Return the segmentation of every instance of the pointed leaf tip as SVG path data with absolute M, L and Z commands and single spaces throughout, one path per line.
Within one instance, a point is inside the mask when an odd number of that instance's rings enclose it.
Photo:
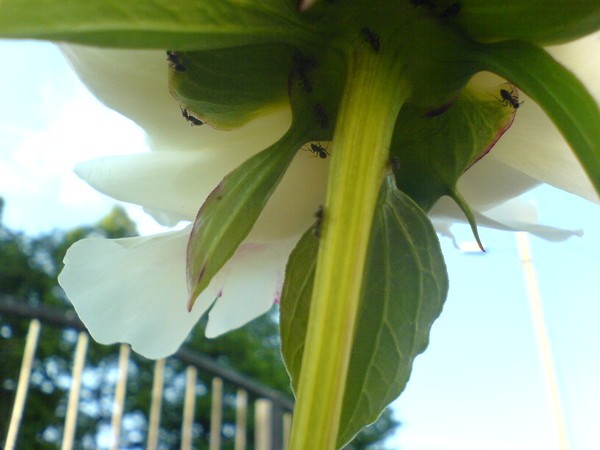
M 475 216 L 472 211 L 470 207 L 464 198 L 460 195 L 455 188 L 449 195 L 456 203 L 465 215 L 472 231 L 475 239 L 478 245 L 482 252 L 486 252 L 479 235 Z
M 188 288 L 189 298 L 187 304 L 187 308 L 190 313 L 195 302 L 200 294 L 197 288 L 201 281 L 205 273 L 206 267 L 207 266 L 203 266 L 197 278 L 194 283 L 190 283 L 189 276 L 188 278 Z M 188 274 L 189 275 L 189 271 Z

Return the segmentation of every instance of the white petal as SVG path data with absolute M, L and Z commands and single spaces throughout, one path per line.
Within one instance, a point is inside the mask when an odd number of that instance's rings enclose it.
M 64 45 L 61 49 L 87 88 L 104 104 L 129 118 L 146 130 L 155 130 L 153 138 L 160 142 L 169 142 L 177 138 L 177 147 L 187 148 L 195 146 L 201 129 L 192 129 L 182 117 L 179 107 L 169 93 L 168 82 L 168 70 L 165 51 L 155 50 L 118 50 L 76 45 Z
M 103 344 L 122 342 L 130 343 L 135 351 L 149 358 L 160 358 L 174 353 L 179 347 L 202 314 L 209 308 L 216 296 L 217 291 L 210 286 L 197 302 L 192 312 L 188 312 L 186 306 L 188 296 L 185 275 L 185 252 L 190 229 L 147 237 L 128 238 L 115 240 L 99 239 L 86 239 L 76 242 L 68 251 L 65 257 L 65 266 L 59 277 L 59 282 L 94 339 Z
M 596 99 L 600 99 L 600 62 L 597 56 L 600 49 L 600 31 L 574 41 L 560 45 L 545 48 L 552 56 L 574 73 L 584 84 Z
M 234 151 L 224 151 L 220 154 L 213 152 L 155 152 L 132 155 L 99 158 L 95 160 L 78 164 L 75 170 L 78 175 L 96 189 L 116 199 L 140 205 L 150 209 L 159 210 L 186 220 L 193 220 L 203 201 L 227 173 L 235 168 L 250 156 L 244 147 Z
M 241 143 L 236 149 L 231 148 L 220 152 L 156 152 L 103 158 L 78 164 L 75 172 L 97 190 L 119 200 L 140 205 L 146 208 L 162 223 L 175 223 L 179 220 L 193 220 L 204 200 L 225 175 L 249 158 L 257 149 Z M 262 241 L 300 234 L 308 227 L 314 218 L 314 212 L 324 200 L 327 176 L 328 162 L 314 156 L 309 152 L 299 151 L 278 188 L 268 203 L 253 231 L 252 240 Z
M 107 106 L 119 112 L 138 124 L 149 134 L 154 150 L 195 150 L 199 148 L 211 148 L 220 150 L 227 147 L 231 141 L 240 142 L 253 139 L 263 148 L 274 142 L 288 129 L 291 122 L 291 114 L 288 108 L 282 108 L 264 117 L 260 117 L 243 127 L 229 132 L 218 131 L 204 125 L 192 127 L 182 117 L 179 105 L 169 93 L 168 76 L 168 65 L 165 52 L 156 50 L 133 50 L 109 49 L 76 45 L 65 45 L 61 48 L 80 78 L 92 93 Z
M 329 159 L 324 160 L 314 156 L 309 152 L 300 150 L 297 154 L 282 180 L 266 206 L 250 234 L 248 239 L 252 241 L 267 242 L 274 240 L 300 236 L 315 220 L 314 214 L 320 205 L 324 204 L 325 200 Z
M 500 229 L 505 229 L 513 231 L 525 231 L 549 241 L 562 241 L 573 236 L 583 236 L 583 230 L 571 230 L 561 229 L 554 227 L 542 225 L 538 223 L 537 211 L 535 207 L 531 202 L 520 199 L 514 199 L 499 206 L 489 210 L 482 214 L 482 225 Z
M 530 203 L 518 198 L 506 202 L 499 206 L 484 212 L 474 211 L 475 218 L 478 226 L 508 231 L 525 231 L 544 239 L 551 241 L 562 241 L 573 236 L 582 236 L 582 230 L 568 230 L 545 225 L 538 223 L 535 207 Z M 451 238 L 456 246 L 456 242 L 450 229 L 453 224 L 460 223 L 467 223 L 466 217 L 454 201 L 447 197 L 443 197 L 434 207 L 431 214 L 432 221 L 436 230 L 443 236 Z
M 516 119 L 513 125 L 492 150 L 494 156 L 504 163 L 533 177 L 540 181 L 596 202 L 600 202 L 600 198 L 567 143 L 547 116 L 532 100 L 521 94 L 524 103 L 517 113 Z M 581 40 L 549 49 L 551 53 L 577 75 L 584 83 L 596 100 L 600 102 L 600 60 L 597 56 L 600 52 L 600 32 Z
M 599 198 L 580 164 L 561 135 L 542 110 L 532 100 L 527 100 L 519 110 L 517 118 L 512 126 L 498 143 L 493 150 L 494 157 L 508 165 L 529 175 L 544 183 L 549 184 L 592 201 L 598 202 Z
M 235 256 L 219 275 L 222 279 L 223 287 L 222 293 L 209 313 L 209 319 L 206 329 L 206 337 L 214 337 L 241 326 L 250 320 L 267 312 L 280 297 L 286 261 L 297 240 L 293 239 L 276 241 L 269 244 L 244 244 L 237 252 Z
M 186 249 L 191 226 L 182 230 L 150 236 L 112 240 L 95 238 L 79 240 L 68 251 L 64 260 L 65 266 L 59 277 L 59 282 L 94 339 L 103 344 L 122 342 L 129 343 L 135 351 L 149 358 L 160 358 L 170 355 L 178 349 L 198 320 L 213 304 L 206 332 L 210 338 L 241 326 L 267 311 L 280 296 L 285 264 L 297 237 L 266 244 L 244 243 L 232 258 L 215 277 L 196 301 L 190 313 L 187 309 L 188 292 L 185 276 Z
M 189 217 L 184 215 L 153 208 L 143 208 L 144 212 L 149 215 L 160 225 L 166 227 L 173 227 L 177 226 L 180 222 L 185 221 L 185 222 L 190 221 Z
M 471 208 L 482 211 L 498 205 L 509 199 L 516 197 L 539 185 L 539 181 L 509 166 L 498 160 L 495 155 L 495 148 L 479 161 L 462 175 L 458 183 L 458 190 L 467 201 Z

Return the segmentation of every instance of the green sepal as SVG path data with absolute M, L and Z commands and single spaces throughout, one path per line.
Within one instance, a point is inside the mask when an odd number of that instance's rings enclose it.
M 443 4 L 460 3 L 460 11 L 448 20 L 457 26 L 474 39 L 482 41 L 494 41 L 510 39 L 516 39 L 534 42 L 540 45 L 547 45 L 563 43 L 588 35 L 600 28 L 600 2 L 596 0 L 502 0 L 498 1 L 484 0 L 463 0 L 459 2 L 452 2 L 448 0 Z
M 479 57 L 485 68 L 509 80 L 521 89 L 544 110 L 569 144 L 585 170 L 597 192 L 600 194 L 600 110 L 599 105 L 583 84 L 567 69 L 555 60 L 544 50 L 534 45 L 516 41 L 481 46 Z M 591 59 L 597 55 L 588 55 Z
M 402 53 L 398 57 L 407 61 L 404 74 L 410 86 L 411 94 L 407 102 L 429 111 L 434 111 L 453 101 L 462 91 L 474 74 L 481 70 L 479 63 L 472 55 L 474 46 L 473 42 L 438 18 L 429 14 L 425 14 L 403 25 L 402 40 L 396 44 Z
M 194 222 L 187 249 L 186 275 L 189 295 L 188 308 L 191 309 L 198 295 L 206 288 L 213 277 L 233 255 L 239 246 L 249 233 L 292 160 L 298 147 L 303 139 L 298 129 L 292 127 L 278 142 L 249 159 L 226 176 L 210 194 L 200 209 Z
M 288 92 L 288 79 L 292 64 L 292 49 L 288 46 L 277 44 L 265 44 L 192 52 L 172 52 L 171 56 L 176 62 L 169 65 L 169 83 L 171 92 L 175 99 L 197 118 L 216 129 L 231 129 L 241 126 L 267 110 L 287 102 Z
M 428 344 L 430 327 L 440 313 L 447 294 L 448 282 L 444 261 L 435 231 L 426 215 L 411 199 L 396 188 L 393 176 L 388 176 L 382 187 L 372 229 L 356 330 L 353 340 L 354 349 L 350 362 L 342 412 L 341 427 L 338 439 L 339 449 L 366 425 L 376 420 L 386 406 L 402 392 L 408 380 L 414 359 Z M 281 300 L 281 319 L 280 324 L 283 356 L 295 390 L 299 380 L 319 241 L 309 232 L 305 233 L 290 256 L 286 270 L 286 277 Z
M 481 251 L 486 252 L 478 232 L 476 217 L 474 213 L 466 201 L 456 189 L 448 194 L 456 203 L 464 214 L 470 227 L 474 237 Z
M 129 0 L 125 1 L 105 0 L 64 0 L 58 1 L 36 0 L 3 0 L 0 4 L 0 36 L 8 38 L 29 38 L 71 42 L 99 46 L 129 48 L 147 48 L 189 50 L 211 49 L 271 42 L 297 43 L 306 41 L 310 37 L 305 30 L 300 17 L 291 2 L 280 0 L 152 0 Z
M 334 127 L 337 119 L 337 112 L 345 80 L 346 72 L 345 60 L 340 53 L 326 46 L 319 48 L 299 48 L 294 50 L 292 57 L 292 63 L 288 83 L 289 98 L 295 122 L 303 124 L 308 131 L 307 139 L 311 141 L 332 140 Z
M 429 211 L 442 196 L 447 195 L 457 200 L 456 184 L 461 175 L 473 164 L 490 150 L 499 138 L 512 124 L 516 110 L 502 99 L 500 92 L 503 89 L 517 97 L 516 91 L 509 83 L 488 87 L 468 86 L 452 104 L 446 105 L 446 109 L 431 113 L 426 113 L 411 104 L 404 105 L 397 120 L 390 152 L 391 157 L 395 159 L 398 166 L 395 171 L 399 189 L 409 195 L 424 211 Z

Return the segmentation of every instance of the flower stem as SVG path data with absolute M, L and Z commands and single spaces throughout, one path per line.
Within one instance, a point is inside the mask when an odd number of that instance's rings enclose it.
M 369 242 L 371 225 L 378 195 L 388 162 L 388 153 L 397 114 L 408 93 L 402 78 L 402 67 L 394 51 L 376 51 L 367 43 L 360 41 L 349 58 L 348 75 L 340 107 L 331 151 L 332 157 L 322 233 L 303 359 L 297 394 L 297 400 L 289 450 L 330 450 L 336 448 L 349 362 L 354 340 L 354 330 L 359 304 L 366 255 Z

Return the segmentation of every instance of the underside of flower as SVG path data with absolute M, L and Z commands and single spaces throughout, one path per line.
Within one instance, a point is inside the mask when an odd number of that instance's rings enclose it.
M 540 46 L 572 41 L 600 28 L 600 6 L 596 0 L 555 1 L 552 8 L 537 0 L 434 0 L 222 1 L 132 2 L 112 8 L 92 0 L 73 10 L 55 1 L 44 14 L 62 19 L 50 26 L 21 4 L 37 0 L 5 0 L 0 7 L 0 28 L 7 36 L 48 38 L 102 46 L 147 49 L 121 52 L 73 47 L 66 50 L 83 80 L 110 106 L 126 114 L 147 130 L 154 153 L 121 159 L 109 158 L 79 166 L 77 171 L 96 188 L 118 199 L 140 204 L 166 223 L 194 222 L 184 230 L 159 236 L 111 241 L 83 240 L 70 249 L 60 281 L 94 336 L 102 342 L 125 341 L 152 358 L 174 352 L 199 317 L 210 310 L 207 334 L 212 337 L 238 326 L 280 302 L 283 352 L 298 399 L 290 445 L 291 450 L 340 448 L 405 388 L 415 357 L 427 347 L 430 328 L 442 309 L 448 287 L 444 262 L 430 217 L 447 230 L 449 217 L 467 219 L 477 237 L 477 224 L 519 229 L 531 216 L 531 209 L 509 200 L 546 179 L 596 201 L 600 191 L 599 62 L 587 87 Z M 562 137 L 549 144 L 542 126 L 552 121 Z M 121 272 L 118 281 L 106 278 L 106 265 Z M 571 186 L 564 179 L 564 173 L 577 174 L 581 180 Z M 160 321 L 178 330 L 156 333 Z M 555 239 L 551 229 L 533 227 L 536 232 Z M 598 50 L 597 36 L 584 45 Z M 567 156 L 565 140 L 576 155 Z M 105 326 L 120 311 L 125 315 Z

